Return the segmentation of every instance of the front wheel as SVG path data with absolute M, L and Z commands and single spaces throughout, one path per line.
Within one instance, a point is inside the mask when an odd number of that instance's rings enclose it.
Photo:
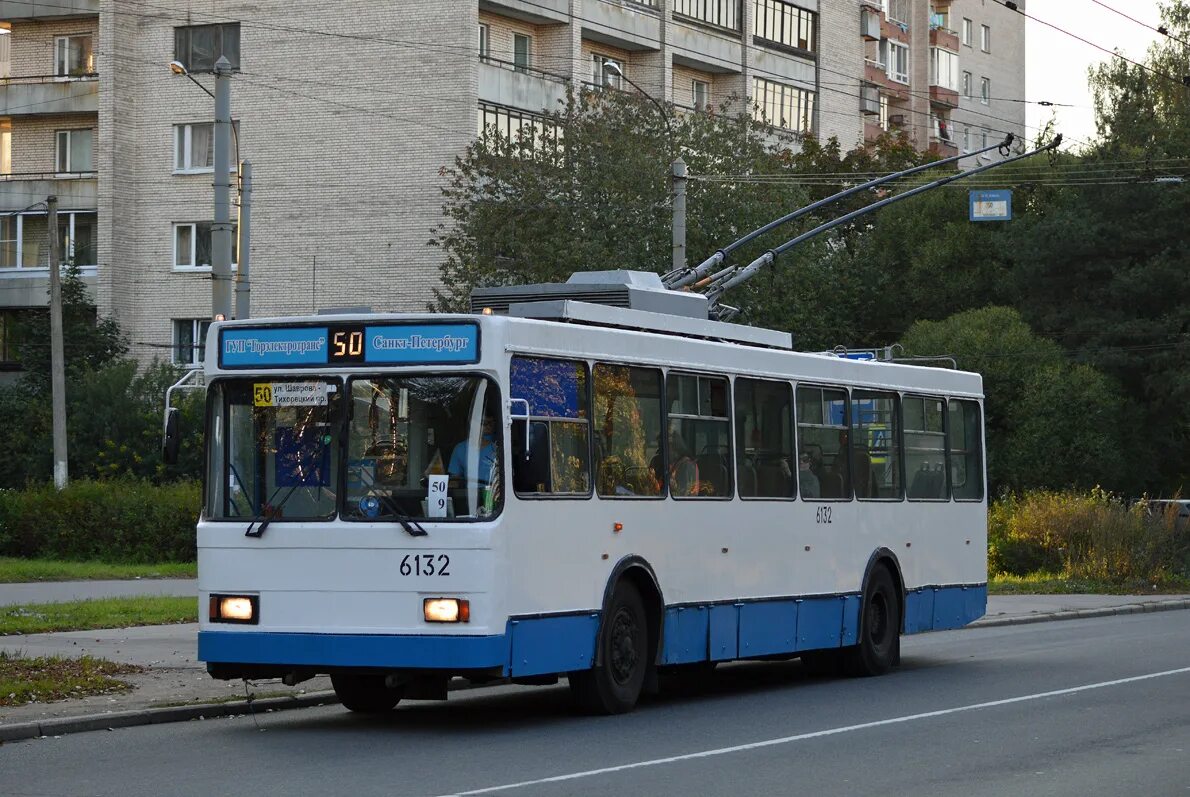
M 369 714 L 383 714 L 392 710 L 402 697 L 402 689 L 387 686 L 385 682 L 386 678 L 383 674 L 356 675 L 352 674 L 332 674 L 331 679 L 334 690 L 342 705 L 353 712 Z
M 887 672 L 899 663 L 900 651 L 900 610 L 893 579 L 886 566 L 878 566 L 872 573 L 863 597 L 859 634 L 859 644 L 843 650 L 843 661 L 844 669 L 848 675 L 863 677 L 881 675 Z
M 616 586 L 601 627 L 597 647 L 598 665 L 589 670 L 571 672 L 568 678 L 571 691 L 579 707 L 585 711 L 596 714 L 619 714 L 632 710 L 640 695 L 647 670 L 648 630 L 643 601 L 636 587 L 629 582 L 621 580 Z

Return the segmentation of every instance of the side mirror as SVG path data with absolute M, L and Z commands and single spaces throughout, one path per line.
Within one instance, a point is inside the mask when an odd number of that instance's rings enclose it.
M 181 440 L 179 426 L 179 410 L 175 408 L 167 409 L 162 455 L 164 462 L 171 465 L 177 463 Z

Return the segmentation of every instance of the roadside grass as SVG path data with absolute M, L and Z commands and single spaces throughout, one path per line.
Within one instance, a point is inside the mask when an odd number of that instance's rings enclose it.
M 16 706 L 130 691 L 133 686 L 110 676 L 143 672 L 143 668 L 135 665 L 116 663 L 87 656 L 77 659 L 54 657 L 26 658 L 17 653 L 0 651 L 0 706 Z
M 1190 593 L 1190 579 L 1180 578 L 1167 578 L 1158 583 L 1139 580 L 1130 580 L 1121 582 L 1069 577 L 1056 573 L 1038 572 L 1023 576 L 1003 573 L 989 576 L 989 593 L 997 595 L 1030 594 L 1088 594 L 1143 595 L 1184 594 Z
M 51 581 L 144 579 L 177 578 L 196 578 L 196 563 L 124 564 L 90 561 L 66 561 L 47 559 L 29 559 L 10 557 L 0 557 L 0 583 L 17 583 Z
M 62 603 L 29 604 L 0 607 L 0 635 L 24 634 L 184 623 L 197 621 L 197 599 L 192 597 L 143 596 L 128 598 L 110 598 Z

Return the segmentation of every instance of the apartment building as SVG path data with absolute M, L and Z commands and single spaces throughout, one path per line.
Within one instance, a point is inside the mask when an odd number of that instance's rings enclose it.
M 197 363 L 211 311 L 212 117 L 213 62 L 222 54 L 233 63 L 232 102 L 237 158 L 253 164 L 251 266 L 252 316 L 366 305 L 385 312 L 423 309 L 436 285 L 442 253 L 426 243 L 441 218 L 443 171 L 485 127 L 509 130 L 534 123 L 571 88 L 604 82 L 631 91 L 603 66 L 612 61 L 649 95 L 692 113 L 738 98 L 774 124 L 802 136 L 837 137 L 846 149 L 863 143 L 875 127 L 904 125 L 922 148 L 948 140 L 929 120 L 949 118 L 959 105 L 935 112 L 927 57 L 944 26 L 932 26 L 928 3 L 912 0 L 909 11 L 870 5 L 866 0 L 443 0 L 432 2 L 310 4 L 263 0 L 248 3 L 207 0 L 57 0 L 53 3 L 0 0 L 9 75 L 0 82 L 0 369 L 13 353 L 7 330 L 15 311 L 45 305 L 49 254 L 45 209 L 36 203 L 55 193 L 64 251 L 92 287 L 99 312 L 117 316 L 138 358 Z M 175 59 L 186 65 L 193 80 L 170 71 Z M 912 55 L 901 69 L 901 41 Z

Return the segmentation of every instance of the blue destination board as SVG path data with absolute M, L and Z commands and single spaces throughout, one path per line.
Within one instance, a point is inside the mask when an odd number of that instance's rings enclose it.
M 465 364 L 479 360 L 479 329 L 474 323 L 365 325 L 356 323 L 323 326 L 265 327 L 234 327 L 220 330 L 220 367 L 227 369 L 249 368 L 341 366 L 373 364 L 394 365 Z

